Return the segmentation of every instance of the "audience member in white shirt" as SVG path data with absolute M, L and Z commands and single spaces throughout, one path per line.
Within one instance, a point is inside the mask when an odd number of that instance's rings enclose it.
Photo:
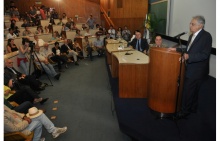
M 7 35 L 7 39 L 15 38 L 18 37 L 14 34 L 14 30 L 11 28 L 9 28 L 9 33 Z

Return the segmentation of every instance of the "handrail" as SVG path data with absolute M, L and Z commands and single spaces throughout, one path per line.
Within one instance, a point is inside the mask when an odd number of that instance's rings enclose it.
M 100 9 L 103 14 L 103 15 L 109 26 L 112 25 L 114 28 L 114 24 L 110 18 L 110 16 L 109 18 L 106 12 L 102 6 L 100 4 Z

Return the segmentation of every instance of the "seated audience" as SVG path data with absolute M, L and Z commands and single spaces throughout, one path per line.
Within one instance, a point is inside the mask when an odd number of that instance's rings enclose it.
M 51 41 L 57 41 L 61 39 L 58 37 L 56 32 L 55 31 L 52 35 Z
M 82 24 L 82 30 L 88 29 L 85 24 Z
M 61 74 L 56 72 L 53 67 L 49 62 L 47 58 L 43 55 L 41 54 L 44 54 L 40 52 L 40 48 L 38 44 L 36 44 L 35 47 L 35 52 L 34 56 L 36 64 L 40 66 L 42 68 L 43 66 L 43 70 L 50 76 L 53 77 L 58 80 L 59 80 Z
M 28 14 L 31 19 L 32 23 L 34 23 L 34 25 L 36 20 L 37 14 L 35 8 L 34 10 L 32 6 L 28 7 L 30 8 L 30 12 L 29 10 Z
M 32 107 L 33 107 L 33 105 L 30 101 L 26 101 L 22 103 L 21 102 L 18 106 L 16 105 L 11 104 L 8 100 L 4 98 L 4 105 L 11 109 L 11 110 L 15 110 L 17 112 L 24 113 L 28 113 L 28 109 Z
M 65 23 L 66 27 L 69 27 L 67 28 L 71 29 L 71 25 L 75 24 L 74 23 L 71 18 L 68 18 L 67 21 L 66 25 Z
M 11 17 L 10 21 L 11 19 L 11 21 L 14 20 L 17 22 L 19 21 L 18 17 L 15 16 L 15 14 L 12 14 Z
M 118 27 L 118 30 L 116 32 L 116 39 L 121 39 L 122 37 L 122 28 L 120 27 Z
M 39 110 L 35 107 L 30 108 L 27 115 L 21 113 L 15 112 L 16 111 L 10 109 L 6 106 L 4 104 L 4 133 L 17 132 L 21 132 L 26 135 L 30 135 L 33 130 L 34 134 L 33 141 L 40 141 L 45 140 L 45 138 L 41 139 L 42 130 L 42 126 L 44 126 L 47 131 L 52 134 L 53 138 L 56 138 L 61 134 L 67 131 L 67 127 L 59 128 L 54 126 L 54 125 L 49 119 L 43 112 L 42 110 Z
M 16 20 L 11 19 L 13 20 L 11 20 L 10 29 L 11 27 L 14 31 L 17 26 L 16 25 Z
M 122 32 L 122 38 L 126 41 L 128 42 L 130 40 L 131 34 L 130 30 L 128 30 L 127 26 L 124 26 L 124 30 Z
M 16 84 L 20 86 L 21 86 L 25 85 L 30 87 L 32 89 L 36 91 L 43 90 L 46 88 L 44 87 L 48 85 L 45 83 L 40 82 L 37 78 L 32 75 L 26 75 L 16 70 L 13 66 L 13 61 L 10 59 L 5 59 L 4 63 L 5 61 L 4 75 L 7 75 L 9 78 L 10 79 L 16 80 Z
M 105 47 L 106 45 L 106 40 L 111 39 L 112 39 L 112 38 L 109 33 L 106 33 L 106 36 L 103 41 L 104 45 Z
M 73 50 L 74 50 L 74 46 L 72 45 L 74 44 L 71 39 L 67 39 L 67 43 L 70 49 Z
M 96 38 L 97 38 L 94 42 L 94 48 L 95 46 L 98 53 L 98 57 L 101 57 L 104 53 L 104 45 L 103 40 L 101 40 L 99 35 L 97 35 Z
M 20 104 L 26 101 L 30 101 L 30 102 L 43 104 L 50 98 L 47 98 L 43 99 L 43 98 L 38 96 L 38 94 L 32 91 L 31 93 L 27 88 L 29 87 L 23 87 L 18 90 L 13 90 L 12 92 L 11 88 L 5 85 L 4 86 L 4 98 L 10 102 L 14 102 L 13 101 L 17 103 L 18 104 Z M 13 80 L 10 80 L 9 81 L 10 84 L 10 81 L 12 81 L 13 84 Z
M 49 23 L 52 25 L 56 25 L 54 19 L 52 18 L 51 17 Z
M 96 36 L 100 36 L 105 35 L 102 28 L 99 28 L 99 32 L 98 30 L 95 34 Z
M 90 33 L 90 29 L 88 28 L 86 28 L 86 32 L 85 32 L 84 36 L 88 36 L 89 37 L 93 35 Z
M 12 12 L 18 19 L 20 16 L 20 14 L 17 7 L 13 7 L 13 12 Z
M 92 52 L 94 49 L 92 48 L 93 44 L 92 46 L 92 42 L 89 41 L 88 36 L 85 36 L 84 39 L 83 43 L 81 44 L 83 44 L 83 48 L 85 48 L 87 52 L 88 52 L 87 57 L 89 57 L 92 62 L 93 60 Z
M 82 33 L 81 35 L 80 30 L 76 30 L 75 38 L 80 37 L 82 37 Z
M 71 29 L 67 27 L 66 24 L 63 24 L 61 29 L 61 33 L 63 31 L 69 31 Z
M 31 26 L 26 19 L 23 19 L 23 25 L 22 23 L 21 27 L 30 27 Z
M 57 60 L 58 62 L 58 66 L 60 72 L 62 69 L 61 63 L 65 64 L 65 68 L 68 68 L 67 61 L 68 61 L 68 57 L 65 55 L 61 54 L 61 49 L 59 45 L 59 42 L 55 42 L 55 47 L 52 48 L 52 53 L 53 51 L 54 56 L 51 57 L 52 60 L 56 62 Z
M 59 25 L 63 25 L 65 23 L 62 22 L 62 18 L 60 18 L 58 23 L 56 24 Z
M 70 27 L 70 30 L 77 30 L 75 31 L 80 30 L 75 26 L 77 25 L 73 22 Z
M 63 40 L 67 39 L 66 35 L 66 31 L 62 31 L 60 37 L 61 40 Z
M 13 29 L 11 28 L 9 28 L 9 33 L 7 35 L 7 39 L 10 39 L 18 37 L 15 35 L 17 34 L 15 34 Z
M 7 48 L 7 52 L 9 53 L 13 52 L 18 51 L 18 49 L 16 45 L 14 43 L 14 39 L 8 39 Z
M 42 47 L 43 46 L 45 42 L 41 39 L 40 40 L 37 34 L 34 35 L 34 39 L 33 44 L 34 42 L 36 46 L 38 43 L 38 46 Z
M 67 19 L 67 17 L 66 13 L 63 13 L 62 15 L 62 19 Z
M 41 21 L 39 17 L 40 16 L 36 16 L 35 22 L 34 25 L 37 26 L 41 26 L 42 30 L 43 30 L 42 26 L 41 25 Z
M 115 36 L 116 32 L 112 25 L 110 25 L 110 30 L 109 28 L 108 32 L 113 39 L 115 39 Z
M 23 31 L 23 36 L 28 36 L 32 35 L 32 33 L 29 28 L 28 26 L 24 28 L 26 29 Z
M 20 35 L 19 36 L 20 32 L 20 31 L 16 25 L 14 29 L 14 33 L 18 38 Z
M 49 49 L 49 46 L 46 42 L 44 45 L 44 50 L 43 48 L 42 53 L 44 53 L 44 56 L 47 57 L 47 58 L 52 60 L 52 61 L 57 63 L 58 64 L 58 68 L 59 72 L 63 72 L 62 67 L 62 63 L 65 64 L 65 68 L 68 68 L 67 62 L 68 58 L 67 59 L 66 55 L 62 55 L 60 54 L 60 50 L 59 43 L 57 42 L 55 42 L 55 47 L 53 47 L 51 51 L 51 49 Z
M 101 26 L 98 24 L 96 24 L 96 29 L 99 29 Z
M 42 26 L 38 26 L 36 32 L 35 30 L 35 34 L 42 34 L 43 33 L 43 29 Z
M 73 57 L 75 62 L 75 65 L 79 65 L 77 61 L 77 59 L 78 53 L 70 48 L 67 42 L 67 39 L 64 39 L 64 43 L 61 47 L 61 54 L 63 55 L 67 55 L 67 57 Z
M 49 33 L 53 33 L 53 24 L 49 23 L 48 27 Z
M 45 6 L 43 4 L 40 8 L 40 12 L 41 18 L 42 20 L 46 20 L 47 19 L 44 11 Z
M 84 57 L 83 56 L 83 52 L 82 48 L 77 41 L 76 37 L 74 40 L 74 45 L 73 43 L 74 52 L 75 50 L 78 54 L 78 58 L 83 59 Z
M 56 36 L 60 38 L 60 35 L 58 31 L 54 31 L 55 34 L 56 32 Z
M 49 31 L 48 26 L 45 26 L 44 29 L 45 32 L 43 33 L 49 33 Z

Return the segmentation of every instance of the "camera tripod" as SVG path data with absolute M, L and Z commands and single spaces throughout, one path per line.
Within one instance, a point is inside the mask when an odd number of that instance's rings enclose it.
M 31 72 L 31 64 L 33 64 L 34 72 L 36 72 L 37 68 L 37 67 L 34 63 L 35 58 L 34 57 L 35 54 L 36 58 L 40 65 L 41 69 L 43 69 L 44 72 L 46 72 L 44 68 L 37 55 L 36 54 L 36 53 L 33 49 L 33 47 L 31 47 L 30 55 L 29 60 L 29 76 Z M 47 73 L 46 74 L 46 75 L 49 81 L 50 81 L 50 85 L 47 86 L 53 86 L 53 84 Z

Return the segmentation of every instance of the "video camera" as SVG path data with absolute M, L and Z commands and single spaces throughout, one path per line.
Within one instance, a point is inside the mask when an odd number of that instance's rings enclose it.
M 31 53 L 33 51 L 35 44 L 33 41 L 29 41 L 29 46 L 31 49 Z

